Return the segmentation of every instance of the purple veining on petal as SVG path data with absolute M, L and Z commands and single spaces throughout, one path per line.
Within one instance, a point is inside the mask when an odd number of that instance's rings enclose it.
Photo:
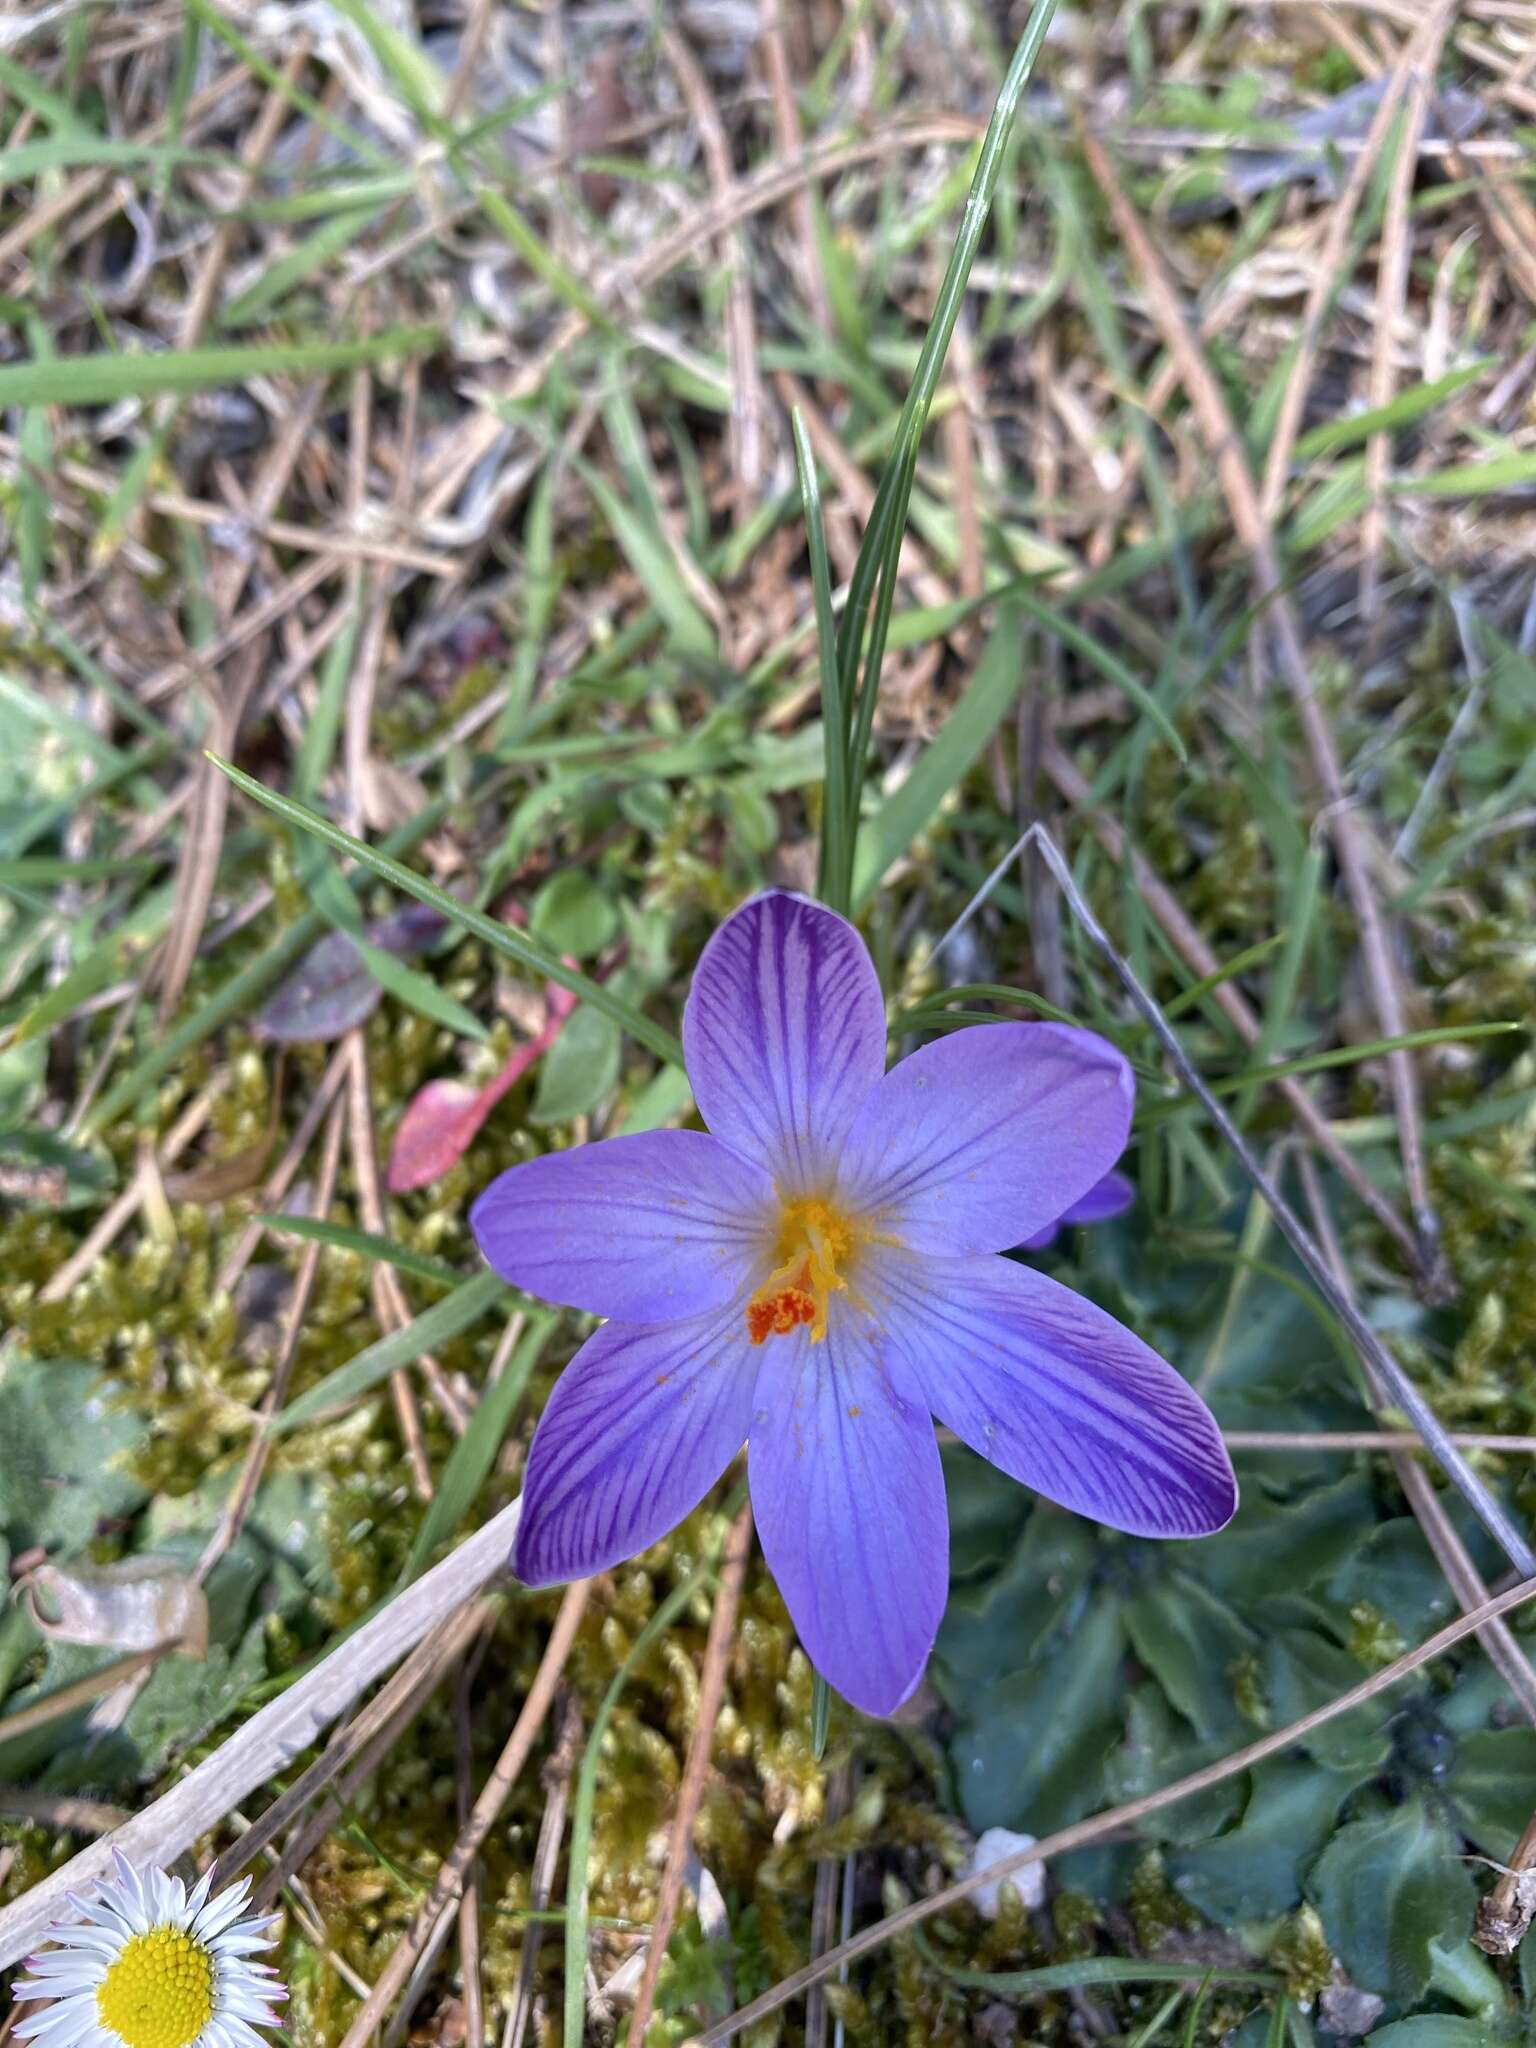
M 1236 1481 L 1217 1423 L 1197 1394 L 1165 1360 L 1100 1308 L 1044 1275 L 1005 1257 L 938 1259 L 877 1251 L 872 1282 L 894 1345 L 936 1416 L 974 1449 L 1012 1477 L 1074 1511 L 1139 1536 L 1190 1537 L 1213 1533 L 1229 1521 L 1237 1505 Z
M 471 1224 L 486 1260 L 511 1284 L 589 1312 L 641 1323 L 658 1323 L 698 1314 L 744 1292 L 762 1262 L 765 1239 L 771 1239 L 775 1211 L 772 1185 L 764 1171 L 706 1133 L 660 1130 L 546 1155 L 510 1169 L 491 1183 L 472 1208 Z
M 609 1322 L 585 1343 L 557 1382 L 530 1448 L 512 1569 L 525 1583 L 538 1586 L 590 1575 L 634 1555 L 666 1534 L 698 1504 L 746 1439 L 757 1360 L 733 1307 L 678 1323 L 648 1328 Z
M 1126 1146 L 1135 1087 L 1128 1063 L 1107 1041 L 1079 1028 L 1052 1023 L 1001 1023 L 963 1029 L 923 1047 L 886 1075 L 863 1108 L 844 1148 L 840 1182 L 850 1203 L 878 1214 L 882 1226 L 916 1250 L 948 1255 L 1004 1250 L 1056 1222 L 1109 1171 Z
M 837 1691 L 866 1713 L 889 1714 L 911 1693 L 922 1674 L 943 1611 L 949 1570 L 947 1513 L 937 1444 L 928 1414 L 897 1388 L 878 1327 L 840 1301 L 823 1344 L 813 1345 L 804 1331 L 764 1347 L 749 1445 L 751 1491 L 763 1550 L 809 1658 Z
M 1019 1249 L 1035 1252 L 1049 1248 L 1063 1227 L 1075 1225 L 1091 1225 L 1110 1220 L 1122 1214 L 1135 1203 L 1136 1187 L 1126 1176 L 1111 1170 L 1078 1201 L 1070 1206 L 1053 1224 L 1023 1240 Z
M 884 1009 L 877 978 L 863 941 L 848 921 L 799 895 L 775 891 L 750 900 L 718 930 L 703 952 L 685 1010 L 683 1034 L 689 1077 L 703 1118 L 715 1135 L 767 1168 L 787 1191 L 811 1190 L 825 1176 L 847 1131 L 883 1072 L 885 1039 Z

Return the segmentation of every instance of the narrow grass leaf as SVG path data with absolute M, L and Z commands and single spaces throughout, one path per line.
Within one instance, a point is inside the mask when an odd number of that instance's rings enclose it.
M 677 1039 L 607 987 L 576 970 L 529 935 L 512 929 L 458 901 L 379 849 L 371 847 L 292 800 L 267 789 L 254 778 L 216 756 L 208 756 L 245 793 L 290 824 L 355 859 L 359 865 L 419 901 L 427 903 L 499 953 L 563 986 L 609 1017 L 660 1058 L 681 1066 L 683 1049 Z
M 412 1365 L 423 1353 L 437 1349 L 472 1326 L 499 1300 L 516 1298 L 496 1273 L 485 1270 L 459 1285 L 454 1292 L 397 1331 L 390 1332 L 330 1374 L 282 1410 L 269 1424 L 269 1435 L 283 1436 L 333 1409 L 350 1404 L 402 1368 Z
M 1017 615 L 1005 609 L 965 692 L 930 745 L 920 755 L 907 779 L 887 798 L 869 821 L 857 853 L 852 900 L 855 909 L 864 906 L 889 870 L 934 816 L 947 793 L 963 778 L 981 754 L 1015 698 L 1023 677 Z
M 436 346 L 439 336 L 433 327 L 394 328 L 375 336 L 340 342 L 318 340 L 233 347 L 86 355 L 0 365 L 0 407 L 35 405 L 108 405 L 126 397 L 144 397 L 206 389 L 284 373 L 311 375 L 328 373 L 394 357 L 426 354 Z
M 400 1577 L 407 1584 L 423 1570 L 437 1548 L 451 1537 L 469 1512 L 495 1460 L 533 1370 L 558 1320 L 553 1314 L 535 1312 L 498 1379 L 482 1395 L 462 1436 L 458 1439 L 441 1474 Z
M 275 1235 L 298 1237 L 357 1254 L 372 1261 L 381 1261 L 418 1278 L 436 1285 L 456 1287 L 466 1279 L 463 1272 L 447 1263 L 384 1236 L 345 1226 L 326 1219 L 278 1212 L 260 1212 L 251 1219 Z

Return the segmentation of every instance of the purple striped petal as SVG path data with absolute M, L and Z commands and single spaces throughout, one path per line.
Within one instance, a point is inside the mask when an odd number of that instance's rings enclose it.
M 697 1505 L 746 1440 L 759 1353 L 749 1345 L 737 1306 L 656 1328 L 608 1323 L 583 1345 L 556 1384 L 530 1448 L 512 1566 L 523 1583 L 539 1586 L 591 1575 L 636 1554 L 664 1536 Z
M 1133 1099 L 1131 1067 L 1111 1045 L 1089 1031 L 1053 1023 L 1001 1023 L 962 1029 L 919 1050 L 887 1073 L 862 1110 L 844 1148 L 840 1185 L 844 1198 L 914 1250 L 947 1255 L 1001 1251 L 1054 1224 L 1105 1175 L 1126 1147 Z
M 701 1313 L 743 1293 L 761 1264 L 776 1218 L 772 1185 L 764 1171 L 704 1132 L 660 1130 L 550 1154 L 510 1169 L 492 1182 L 471 1210 L 471 1225 L 486 1260 L 506 1281 L 552 1301 L 629 1322 L 664 1322 Z
M 1090 1225 L 1113 1219 L 1135 1204 L 1136 1192 L 1134 1185 L 1121 1173 L 1113 1170 L 1092 1187 L 1085 1196 L 1070 1206 L 1055 1223 L 1023 1240 L 1020 1248 L 1032 1252 L 1046 1249 L 1054 1242 L 1061 1228 L 1070 1225 Z
M 869 1280 L 891 1339 L 935 1415 L 975 1450 L 1010 1476 L 1073 1511 L 1138 1536 L 1193 1537 L 1212 1533 L 1228 1523 L 1238 1503 L 1235 1478 L 1217 1423 L 1198 1396 L 1171 1366 L 1103 1310 L 1049 1278 L 1006 1258 L 934 1259 L 877 1253 Z
M 703 1118 L 715 1136 L 766 1167 L 788 1194 L 818 1190 L 829 1174 L 844 1136 L 883 1072 L 886 1032 L 879 984 L 863 940 L 847 920 L 799 895 L 774 891 L 750 900 L 721 926 L 703 951 L 685 1010 L 683 1033 L 688 1074 Z
M 749 1444 L 750 1487 L 763 1550 L 809 1658 L 835 1689 L 868 1714 L 889 1714 L 911 1694 L 922 1674 L 946 1602 L 948 1542 L 947 1511 L 937 1444 L 927 1413 L 897 1390 L 870 1320 L 847 1308 L 834 1312 L 825 1342 L 813 1346 L 805 1333 L 770 1340 L 763 1353 Z

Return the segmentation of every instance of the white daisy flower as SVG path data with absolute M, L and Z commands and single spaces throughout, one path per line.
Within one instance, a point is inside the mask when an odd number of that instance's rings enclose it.
M 181 1880 L 150 1867 L 140 1872 L 115 1851 L 116 1877 L 102 1882 L 94 1900 L 68 1895 L 83 1924 L 55 1923 L 47 1938 L 56 1945 L 28 1959 L 29 1975 L 14 1986 L 17 2000 L 44 2000 L 48 2003 L 16 2024 L 15 2033 L 38 2048 L 270 2048 L 254 2028 L 277 2024 L 273 2006 L 288 1995 L 268 1965 L 252 1958 L 274 1944 L 269 1933 L 276 1916 L 241 1916 L 251 1890 L 249 1877 L 209 1898 L 211 1871 L 189 1894 Z

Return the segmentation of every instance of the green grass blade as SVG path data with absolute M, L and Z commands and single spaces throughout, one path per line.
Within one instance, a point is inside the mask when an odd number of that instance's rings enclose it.
M 585 1980 L 589 1926 L 588 1881 L 598 1771 L 609 1720 L 631 1674 L 708 1581 L 719 1553 L 718 1544 L 706 1560 L 662 1601 L 638 1637 L 610 1683 L 597 1710 L 584 1749 L 572 1805 L 567 1892 L 563 2048 L 582 2048 L 586 2037 Z
M 438 344 L 437 329 L 419 327 L 392 329 L 375 336 L 345 342 L 319 341 L 65 357 L 0 365 L 0 406 L 110 404 L 126 397 L 147 397 L 206 389 L 284 373 L 311 375 L 328 373 L 394 357 L 426 354 Z
M 819 861 L 819 889 L 824 900 L 844 914 L 848 912 L 847 881 L 851 866 L 849 851 L 857 822 L 850 814 L 847 719 L 837 658 L 837 631 L 833 614 L 830 570 L 816 462 L 799 408 L 792 412 L 792 426 L 811 566 L 816 633 L 820 665 L 825 765 L 822 832 Z
M 406 1584 L 420 1573 L 440 1545 L 449 1539 L 472 1506 L 495 1460 L 528 1381 L 558 1319 L 551 1313 L 535 1313 L 498 1379 L 483 1394 L 462 1437 L 458 1439 L 443 1470 L 404 1567 L 401 1582 Z
M 459 1285 L 452 1294 L 423 1312 L 403 1328 L 385 1335 L 289 1404 L 269 1423 L 268 1434 L 282 1437 L 327 1411 L 353 1402 L 399 1370 L 411 1365 L 425 1352 L 434 1350 L 469 1328 L 497 1302 L 505 1298 L 518 1299 L 494 1271 L 485 1270 Z
M 603 984 L 595 982 L 529 934 L 512 929 L 458 901 L 382 851 L 371 847 L 298 803 L 271 790 L 231 764 L 209 754 L 216 764 L 242 791 L 299 830 L 354 858 L 359 865 L 407 894 L 440 910 L 446 917 L 502 955 L 570 990 L 608 1017 L 662 1059 L 682 1066 L 682 1048 L 677 1039 Z
M 855 909 L 864 906 L 888 871 L 936 813 L 944 797 L 977 760 L 1015 698 L 1022 680 L 1021 648 L 1016 614 L 1005 608 L 966 691 L 932 742 L 924 749 L 904 783 L 883 802 L 870 821 L 859 845 L 852 897 Z
M 1003 165 L 1006 141 L 1020 98 L 1033 69 L 1055 9 L 1055 0 L 1036 0 L 997 98 L 980 150 L 965 210 L 898 425 L 891 464 L 883 479 L 851 582 L 839 648 L 845 696 L 852 697 L 862 644 L 878 577 L 885 570 L 892 580 L 916 467 L 916 456 Z M 855 732 L 871 730 L 878 658 L 865 667 L 862 696 L 870 701 L 856 705 Z M 849 780 L 855 789 L 862 781 L 862 758 L 856 739 Z M 887 622 L 894 591 L 883 602 Z
M 327 1219 L 290 1214 L 261 1212 L 251 1218 L 275 1235 L 298 1237 L 394 1266 L 398 1270 L 439 1286 L 458 1287 L 466 1277 L 458 1268 L 383 1236 L 339 1224 Z

